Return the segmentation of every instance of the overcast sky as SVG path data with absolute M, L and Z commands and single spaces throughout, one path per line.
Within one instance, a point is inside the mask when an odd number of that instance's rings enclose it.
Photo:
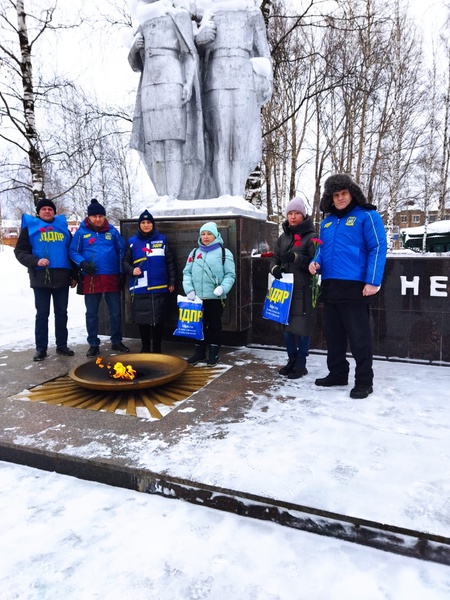
M 128 50 L 126 45 L 130 40 L 130 28 L 114 28 L 109 25 L 97 23 L 83 28 L 72 36 L 66 32 L 62 34 L 51 59 L 90 89 L 95 91 L 101 98 L 105 98 L 112 102 L 133 102 L 139 76 L 130 69 L 127 58 Z M 445 0 L 433 0 L 429 2 L 422 0 L 410 0 L 411 13 L 416 17 L 419 25 L 424 25 L 425 45 L 430 47 L 432 38 L 444 24 L 446 12 Z M 70 3 L 72 11 L 81 10 L 86 17 L 99 19 L 99 14 L 113 14 L 110 0 L 99 0 L 93 3 L 82 0 L 74 0 Z M 64 14 L 67 15 L 67 6 L 64 2 Z M 123 5 L 128 7 L 128 2 L 123 0 Z M 120 6 L 120 0 L 116 0 L 116 4 Z

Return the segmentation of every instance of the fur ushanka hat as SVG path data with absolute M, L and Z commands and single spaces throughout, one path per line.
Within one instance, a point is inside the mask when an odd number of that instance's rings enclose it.
M 358 205 L 363 206 L 368 204 L 365 196 L 358 184 L 347 174 L 339 174 L 331 176 L 325 181 L 323 194 L 321 199 L 319 209 L 324 213 L 329 213 L 333 204 L 333 194 L 346 189 L 350 192 L 352 198 Z

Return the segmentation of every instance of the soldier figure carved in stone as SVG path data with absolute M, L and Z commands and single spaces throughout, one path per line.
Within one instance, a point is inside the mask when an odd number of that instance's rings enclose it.
M 130 146 L 138 151 L 159 196 L 190 199 L 197 197 L 203 163 L 203 142 L 202 119 L 198 75 L 198 54 L 194 43 L 191 16 L 183 6 L 182 0 L 139 0 L 136 5 L 135 15 L 140 24 L 129 53 L 129 62 L 134 71 L 142 72 L 137 95 Z
M 197 9 L 202 18 L 196 37 L 196 43 L 201 56 L 202 94 L 205 128 L 208 134 L 210 146 L 208 150 L 212 156 L 212 170 L 217 196 L 228 195 L 243 196 L 247 178 L 261 160 L 261 133 L 260 106 L 269 101 L 272 93 L 272 73 L 270 55 L 263 15 L 253 0 L 197 0 Z

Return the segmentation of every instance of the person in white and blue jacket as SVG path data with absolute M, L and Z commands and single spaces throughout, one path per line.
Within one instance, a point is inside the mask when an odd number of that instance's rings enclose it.
M 196 296 L 203 300 L 203 318 L 204 340 L 195 344 L 195 352 L 188 360 L 189 364 L 193 365 L 206 360 L 208 366 L 214 366 L 219 360 L 219 350 L 221 342 L 222 319 L 224 300 L 234 284 L 236 277 L 234 258 L 230 250 L 224 248 L 224 241 L 218 230 L 217 224 L 213 222 L 206 222 L 200 229 L 200 235 L 198 239 L 198 247 L 194 248 L 190 253 L 183 271 L 183 289 L 189 300 L 193 301 Z
M 324 304 L 324 332 L 327 345 L 327 363 L 329 375 L 315 380 L 315 385 L 328 387 L 348 384 L 349 364 L 346 358 L 347 341 L 356 364 L 355 373 L 355 385 L 350 393 L 351 398 L 363 399 L 373 392 L 373 357 L 370 318 L 370 302 L 380 289 L 386 261 L 387 247 L 386 233 L 381 217 L 374 206 L 368 203 L 360 187 L 348 174 L 338 174 L 329 177 L 325 182 L 319 210 L 328 214 L 321 223 L 320 234 L 321 244 L 309 267 L 311 274 L 320 273 L 322 280 L 320 297 Z
M 174 257 L 165 235 L 157 231 L 154 218 L 149 211 L 145 210 L 138 218 L 138 229 L 135 235 L 129 238 L 122 264 L 124 273 L 129 276 L 129 290 L 131 298 L 132 321 L 138 326 L 142 343 L 141 353 L 161 353 L 161 348 L 164 331 L 164 325 L 168 318 L 169 304 L 169 294 L 174 292 L 176 273 Z

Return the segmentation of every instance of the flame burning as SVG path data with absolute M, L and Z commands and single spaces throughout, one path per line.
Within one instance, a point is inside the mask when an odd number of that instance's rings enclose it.
M 115 373 L 112 376 L 117 379 L 124 379 L 133 380 L 136 375 L 136 370 L 130 365 L 126 366 L 119 362 L 117 362 L 114 366 Z
M 113 365 L 113 368 L 109 362 L 106 366 L 111 377 L 115 379 L 129 380 L 133 380 L 136 376 L 136 370 L 130 365 L 124 365 L 120 362 L 118 362 Z M 104 368 L 105 366 L 102 362 L 102 358 L 96 358 L 96 365 L 100 368 Z

